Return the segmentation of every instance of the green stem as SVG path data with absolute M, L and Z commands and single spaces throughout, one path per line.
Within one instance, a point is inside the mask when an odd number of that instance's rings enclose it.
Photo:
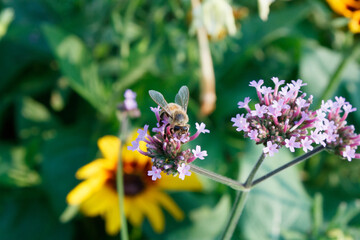
M 324 150 L 326 148 L 322 146 L 318 146 L 318 147 L 307 153 L 305 153 L 305 154 L 282 166 L 278 168 L 259 178 L 252 182 L 251 186 L 249 187 L 252 187 L 265 180 L 276 174 L 285 169 L 301 162 L 306 160 L 316 154 Z
M 126 114 L 121 114 L 120 118 L 121 122 L 121 130 L 119 135 L 120 141 L 119 152 L 117 170 L 117 189 L 119 202 L 120 220 L 121 226 L 121 230 L 120 239 L 123 240 L 128 240 L 129 238 L 127 223 L 125 213 L 124 198 L 125 194 L 124 191 L 123 172 L 122 151 L 122 145 L 126 140 L 127 133 L 129 122 L 128 118 L 124 115 Z
M 241 215 L 244 208 L 249 191 L 244 191 L 242 192 L 238 192 L 232 209 L 231 214 L 224 231 L 221 237 L 221 239 L 226 240 L 231 239 L 231 238 L 236 227 L 239 219 Z M 251 188 L 251 184 L 253 179 L 255 175 L 262 163 L 265 158 L 265 154 L 263 153 L 262 153 L 254 167 L 250 173 L 245 183 L 245 188 Z
M 332 96 L 338 87 L 341 81 L 341 77 L 344 70 L 349 62 L 357 55 L 360 48 L 359 44 L 355 45 L 353 45 L 353 47 L 347 50 L 343 55 L 343 57 L 341 61 L 337 67 L 335 71 L 331 77 L 328 85 L 321 97 L 320 99 L 326 100 L 332 97 Z
M 244 185 L 239 182 L 234 180 L 215 173 L 207 170 L 205 169 L 192 164 L 190 164 L 190 170 L 198 174 L 202 175 L 211 179 L 215 181 L 226 185 L 236 190 L 241 191 L 248 191 L 248 190 Z

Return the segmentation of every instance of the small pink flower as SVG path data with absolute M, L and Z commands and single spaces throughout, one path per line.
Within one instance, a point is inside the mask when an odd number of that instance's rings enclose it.
M 159 116 L 160 110 L 161 112 L 160 106 L 155 107 L 157 108 L 151 107 L 150 108 L 153 113 L 154 111 L 154 113 L 156 117 L 158 122 L 160 122 L 160 114 Z
M 256 142 L 258 134 L 258 130 L 254 129 L 256 130 L 251 130 L 249 133 L 249 135 L 250 139 L 255 140 Z
M 207 129 L 205 129 L 206 125 L 203 123 L 200 124 L 200 125 L 197 123 L 195 123 L 197 131 L 199 131 L 201 133 L 209 133 L 211 132 Z
M 139 150 L 139 142 L 138 138 L 136 139 L 135 140 L 131 142 L 132 146 L 128 146 L 127 149 L 133 151 Z
M 251 100 L 249 97 L 245 97 L 244 101 L 243 102 L 241 101 L 238 102 L 238 108 L 245 108 L 247 111 L 249 108 L 249 106 L 248 105 Z
M 296 141 L 296 137 L 292 136 L 290 139 L 289 141 L 289 139 L 285 139 L 285 147 L 289 148 L 291 152 L 295 152 L 295 148 L 300 148 L 300 143 L 298 142 L 294 142 Z
M 260 89 L 262 85 L 264 82 L 262 79 L 260 80 L 258 81 L 260 82 L 257 82 L 254 80 L 250 82 L 249 86 L 254 87 L 255 87 L 257 91 L 260 91 Z
M 238 114 L 237 113 L 236 118 L 231 118 L 231 121 L 235 123 L 231 126 L 233 126 L 237 127 L 236 131 L 243 131 L 247 132 L 248 130 L 249 124 L 244 116 L 244 114 Z
M 267 148 L 266 146 L 263 150 L 264 153 L 269 155 L 270 157 L 274 155 L 274 154 L 278 152 L 278 148 L 277 150 L 278 145 L 276 144 L 274 144 L 270 141 L 267 142 Z
M 313 150 L 313 146 L 311 146 L 312 142 L 307 136 L 306 138 L 302 139 L 301 140 L 301 144 L 304 152 L 307 152 L 309 149 L 310 151 Z
M 266 112 L 267 114 L 267 107 L 263 105 L 261 106 L 260 104 L 256 104 L 255 107 L 256 110 L 251 111 L 252 116 L 257 116 L 261 118 L 263 117 Z
M 128 110 L 132 110 L 137 109 L 137 103 L 135 99 L 136 97 L 136 93 L 129 89 L 127 89 L 124 94 L 125 99 L 124 101 L 124 105 L 127 111 Z
M 138 137 L 139 140 L 140 138 L 140 142 L 141 141 L 145 140 L 145 138 L 147 135 L 147 133 L 149 125 L 146 124 L 143 129 L 138 129 L 137 133 L 139 134 Z
M 191 174 L 190 170 L 189 172 L 190 168 L 190 165 L 186 165 L 185 163 L 182 163 L 181 166 L 178 166 L 177 170 L 179 173 L 179 178 L 183 180 L 184 180 L 185 176 L 190 176 Z
M 201 152 L 201 148 L 198 144 L 196 147 L 196 150 L 193 149 L 192 151 L 195 157 L 200 159 L 203 160 L 205 156 L 206 157 L 208 155 L 206 150 L 202 151 Z
M 343 150 L 342 156 L 348 159 L 348 161 L 351 161 L 353 157 L 354 159 L 355 157 L 355 149 L 353 149 L 349 146 L 346 146 L 346 148 L 344 152 Z
M 161 174 L 159 173 L 161 173 L 161 169 L 157 169 L 156 167 L 152 166 L 152 170 L 150 171 L 149 169 L 148 173 L 148 176 L 152 176 L 152 180 L 155 181 L 156 179 L 160 179 L 161 178 Z

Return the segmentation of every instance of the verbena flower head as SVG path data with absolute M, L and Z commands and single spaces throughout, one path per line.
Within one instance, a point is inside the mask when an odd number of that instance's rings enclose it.
M 200 124 L 196 123 L 196 128 L 197 130 L 195 134 L 191 136 L 189 131 L 183 133 L 179 132 L 174 132 L 174 130 L 169 122 L 169 117 L 165 114 L 160 114 L 160 107 L 150 109 L 154 112 L 158 122 L 156 127 L 152 128 L 153 136 L 146 134 L 139 134 L 138 138 L 132 142 L 132 146 L 129 146 L 128 149 L 138 151 L 142 154 L 151 158 L 153 163 L 152 170 L 147 173 L 154 180 L 161 178 L 160 172 L 164 172 L 168 175 L 175 175 L 179 174 L 179 178 L 184 179 L 185 175 L 188 176 L 192 173 L 189 170 L 190 166 L 186 166 L 198 158 L 202 160 L 207 156 L 207 151 L 201 149 L 201 148 L 198 144 L 194 150 L 188 149 L 183 150 L 183 145 L 197 138 L 202 133 L 209 133 L 210 131 L 204 128 L 206 127 L 204 123 Z M 145 152 L 138 148 L 140 142 L 145 142 L 148 150 Z M 144 130 L 140 130 L 142 133 L 147 131 L 149 125 L 145 125 Z
M 312 144 L 320 144 L 329 149 L 333 150 L 339 155 L 346 158 L 350 161 L 353 158 L 360 158 L 360 154 L 355 153 L 358 145 L 360 145 L 360 136 L 354 133 L 354 126 L 347 126 L 345 121 L 349 113 L 357 110 L 341 97 L 337 97 L 335 102 L 331 101 L 323 102 L 321 108 L 315 111 L 309 109 L 313 99 L 312 95 L 306 99 L 306 94 L 301 92 L 301 87 L 305 85 L 300 79 L 291 82 L 280 88 L 286 82 L 273 76 L 274 88 L 266 87 L 263 80 L 255 81 L 250 82 L 250 86 L 256 89 L 259 102 L 255 104 L 254 109 L 248 107 L 251 100 L 248 96 L 242 101 L 238 102 L 239 108 L 245 108 L 246 114 L 238 114 L 231 119 L 238 132 L 243 131 L 245 136 L 253 140 L 258 144 L 264 144 L 264 153 L 271 156 L 284 146 L 293 152 L 298 148 L 302 148 L 305 152 L 313 150 Z
M 83 180 L 67 196 L 67 202 L 71 205 L 76 205 L 80 207 L 81 212 L 87 216 L 100 216 L 104 218 L 106 231 L 109 235 L 114 235 L 118 233 L 121 227 L 120 221 L 119 204 L 116 183 L 116 174 L 119 154 L 122 154 L 124 178 L 124 190 L 125 196 L 124 200 L 126 216 L 131 224 L 136 227 L 140 227 L 146 217 L 154 231 L 158 233 L 163 232 L 165 225 L 165 219 L 161 208 L 167 210 L 174 219 L 181 220 L 184 218 L 184 213 L 173 200 L 164 190 L 177 191 L 198 191 L 202 188 L 198 179 L 195 174 L 189 177 L 184 181 L 164 175 L 156 182 L 152 181 L 152 177 L 148 175 L 148 171 L 151 171 L 151 159 L 136 152 L 127 150 L 127 148 L 136 137 L 137 133 L 134 133 L 120 152 L 120 142 L 119 138 L 112 136 L 106 136 L 99 139 L 98 144 L 102 157 L 91 162 L 79 169 L 76 174 L 77 178 Z M 139 149 L 146 151 L 145 143 L 141 143 Z M 157 172 L 154 176 L 158 177 Z

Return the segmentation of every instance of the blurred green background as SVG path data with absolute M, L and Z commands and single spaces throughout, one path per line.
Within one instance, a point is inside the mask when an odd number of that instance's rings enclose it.
M 309 0 L 277 1 L 272 5 L 268 22 L 260 21 L 256 0 L 232 1 L 233 8 L 248 8 L 248 16 L 236 22 L 238 30 L 236 35 L 222 40 L 210 42 L 216 79 L 217 108 L 210 116 L 202 116 L 199 111 L 200 71 L 197 38 L 189 34 L 191 15 L 191 4 L 189 0 L 124 1 L 84 0 L 1 0 L 0 5 L 0 239 L 119 239 L 105 234 L 102 218 L 88 218 L 78 215 L 71 222 L 63 223 L 58 219 L 66 207 L 65 196 L 78 182 L 74 175 L 77 169 L 97 157 L 97 139 L 107 134 L 118 135 L 119 124 L 115 114 L 117 104 L 122 101 L 124 91 L 129 88 L 137 93 L 137 100 L 142 116 L 132 122 L 134 128 L 148 124 L 155 126 L 155 119 L 149 107 L 155 105 L 146 92 L 151 89 L 159 90 L 170 102 L 182 84 L 189 87 L 191 97 L 188 110 L 192 132 L 196 122 L 205 122 L 212 133 L 195 141 L 209 152 L 206 160 L 197 162 L 200 166 L 235 179 L 244 179 L 261 152 L 261 148 L 246 140 L 231 125 L 230 119 L 238 113 L 237 102 L 248 96 L 256 100 L 256 92 L 247 85 L 252 80 L 264 79 L 267 86 L 273 86 L 269 78 L 276 76 L 289 81 L 300 78 L 308 84 L 303 91 L 314 96 L 314 107 L 320 103 L 324 94 L 328 97 L 342 96 L 360 110 L 360 56 L 347 57 L 360 39 L 348 32 L 345 19 L 338 17 L 323 0 Z M 290 169 L 256 187 L 251 194 L 233 239 L 342 239 L 345 235 L 360 240 L 360 163 L 356 159 L 350 162 L 324 151 L 301 165 Z M 186 214 L 186 220 L 179 224 L 172 221 L 169 214 L 165 232 L 160 235 L 155 234 L 146 220 L 141 229 L 129 229 L 133 239 L 216 239 L 222 229 L 217 226 L 227 218 L 235 192 L 227 187 L 204 180 L 204 193 L 170 193 Z M 275 157 L 267 159 L 260 172 L 264 173 L 296 157 L 284 150 Z M 337 84 L 329 88 L 330 81 L 342 60 L 344 64 Z M 360 111 L 351 114 L 349 120 L 360 131 Z

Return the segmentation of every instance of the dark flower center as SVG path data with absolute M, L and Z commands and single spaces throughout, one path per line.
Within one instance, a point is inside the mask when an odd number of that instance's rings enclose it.
M 132 196 L 136 195 L 141 192 L 145 189 L 145 184 L 143 180 L 139 175 L 131 174 L 124 174 L 124 191 L 126 196 Z

